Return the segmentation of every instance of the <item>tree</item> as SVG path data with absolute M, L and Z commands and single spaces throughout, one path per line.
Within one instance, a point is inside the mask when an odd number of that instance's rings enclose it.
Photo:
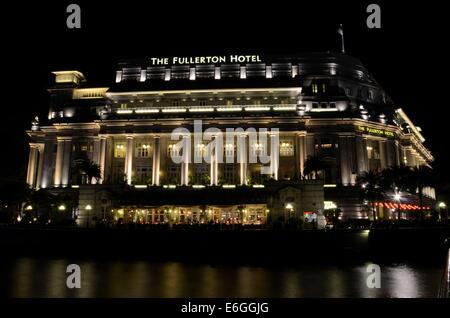
M 361 187 L 363 195 L 369 202 L 372 210 L 373 216 L 373 220 L 376 221 L 376 216 L 375 201 L 382 198 L 384 193 L 382 185 L 382 177 L 380 173 L 372 170 L 364 172 L 358 176 L 356 180 L 358 185 Z
M 88 159 L 79 159 L 74 161 L 75 165 L 75 169 L 80 173 L 85 175 L 88 177 L 87 182 L 87 184 L 91 184 L 92 178 L 95 178 L 97 182 L 102 177 L 101 175 L 102 173 L 99 165 L 96 163 Z
M 411 173 L 411 184 L 417 191 L 418 196 L 419 200 L 420 210 L 420 219 L 423 219 L 423 192 L 424 188 L 433 185 L 433 173 L 432 169 L 428 166 L 424 165 L 421 165 L 416 167 L 412 168 Z
M 382 184 L 383 188 L 395 194 L 399 194 L 402 192 L 410 192 L 410 188 L 412 187 L 412 171 L 410 167 L 402 165 L 396 166 L 383 170 L 382 175 Z M 401 218 L 400 205 L 398 201 L 397 211 L 398 221 Z
M 318 173 L 319 171 L 323 171 L 325 168 L 325 163 L 317 156 L 308 156 L 308 157 L 305 162 L 304 165 L 303 175 L 309 175 L 313 173 L 314 172 L 315 179 L 316 178 L 318 178 Z

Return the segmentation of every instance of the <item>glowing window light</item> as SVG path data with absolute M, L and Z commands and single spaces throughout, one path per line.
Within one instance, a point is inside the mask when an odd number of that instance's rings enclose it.
M 247 106 L 243 108 L 247 111 L 269 111 L 270 109 L 270 107 L 266 106 Z
M 226 189 L 231 189 L 237 187 L 234 185 L 223 185 L 222 187 Z
M 137 109 L 136 108 L 135 113 L 144 113 L 142 114 L 149 113 L 158 113 L 159 111 L 159 109 L 151 108 L 153 109 Z
M 142 189 L 147 188 L 147 185 L 135 185 L 133 186 L 137 189 Z
M 294 110 L 295 112 L 296 108 L 296 105 L 292 105 L 288 106 L 277 106 L 273 107 L 273 110 L 278 111 L 290 111 Z
M 214 110 L 214 108 L 191 108 L 190 107 L 189 112 L 213 112 Z
M 205 185 L 194 185 L 191 187 L 198 189 L 206 188 L 205 187 Z
M 185 112 L 188 110 L 185 108 L 163 108 L 162 111 L 164 113 L 174 113 L 181 112 Z
M 262 185 L 254 185 L 251 187 L 256 188 L 263 188 L 266 186 Z
M 222 112 L 227 112 L 238 111 L 242 111 L 242 107 L 221 107 L 217 108 L 217 111 Z
M 118 111 L 117 109 L 117 114 L 129 114 L 133 113 L 133 110 L 123 109 L 119 109 Z

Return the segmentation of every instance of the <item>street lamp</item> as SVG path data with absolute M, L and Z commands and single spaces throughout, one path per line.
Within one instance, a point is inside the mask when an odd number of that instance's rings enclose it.
M 86 227 L 89 228 L 89 223 L 90 211 L 92 210 L 92 206 L 88 204 L 85 208 L 87 212 L 87 220 Z
M 59 206 L 58 209 L 60 211 L 65 211 L 66 209 L 65 204 L 64 206 L 63 204 Z
M 440 202 L 438 206 L 439 206 L 440 210 L 440 217 L 443 218 L 443 211 L 446 207 L 446 204 L 444 202 Z M 448 218 L 448 215 L 445 217 Z

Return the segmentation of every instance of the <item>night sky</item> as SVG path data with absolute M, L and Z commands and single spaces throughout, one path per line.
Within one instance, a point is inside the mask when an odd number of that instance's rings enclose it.
M 237 1 L 194 3 L 188 1 L 178 4 L 172 1 L 146 1 L 123 1 L 116 3 L 97 0 L 95 5 L 86 1 L 59 1 L 54 4 L 17 2 L 3 7 L 1 25 L 3 82 L 1 131 L 4 140 L 2 177 L 25 179 L 28 150 L 25 129 L 29 129 L 32 118 L 37 114 L 44 119 L 48 108 L 48 97 L 46 89 L 52 82 L 51 70 L 76 69 L 84 73 L 89 83 L 108 85 L 114 80 L 116 63 L 124 58 L 146 58 L 159 55 L 178 56 L 212 54 L 242 54 L 293 53 L 305 51 L 339 51 L 339 37 L 335 30 L 340 23 L 344 25 L 346 53 L 359 58 L 398 106 L 403 108 L 415 124 L 421 127 L 428 147 L 436 158 L 434 166 L 443 184 L 450 184 L 450 167 L 446 153 L 450 143 L 448 129 L 450 124 L 446 114 L 448 95 L 447 80 L 449 64 L 448 57 L 447 11 L 439 4 L 405 2 L 387 3 L 379 1 L 339 1 L 341 4 L 314 1 L 314 6 L 288 1 L 275 1 L 273 5 L 262 1 L 247 2 Z M 66 28 L 66 5 L 77 2 L 81 7 L 83 28 L 70 30 Z M 367 29 L 366 24 L 366 6 L 374 2 L 381 6 L 381 29 Z

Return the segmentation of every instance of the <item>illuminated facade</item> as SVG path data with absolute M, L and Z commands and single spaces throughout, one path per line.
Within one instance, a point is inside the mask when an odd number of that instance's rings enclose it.
M 133 220 L 149 222 L 167 221 L 169 215 L 178 222 L 225 220 L 244 222 L 266 222 L 268 212 L 277 215 L 315 213 L 331 205 L 341 208 L 344 218 L 367 218 L 354 185 L 357 175 L 368 170 L 379 170 L 402 163 L 411 166 L 429 164 L 434 159 L 425 147 L 420 128 L 415 126 L 402 109 L 398 109 L 358 59 L 336 53 L 311 53 L 285 57 L 239 56 L 150 58 L 146 60 L 119 63 L 114 83 L 100 86 L 88 86 L 83 74 L 77 71 L 54 72 L 56 82 L 49 90 L 51 99 L 48 119 L 36 120 L 28 133 L 31 138 L 27 182 L 32 188 L 49 188 L 55 191 L 79 191 L 79 219 L 87 221 L 86 212 L 104 218 L 107 213 L 117 211 L 125 220 L 128 208 Z M 223 143 L 223 155 L 237 159 L 236 143 L 242 142 L 249 153 L 279 148 L 277 156 L 271 155 L 270 160 L 276 160 L 275 168 L 269 176 L 260 173 L 262 164 L 245 162 L 223 163 L 213 160 L 208 163 L 173 162 L 172 156 L 178 153 L 176 142 L 170 138 L 172 130 L 183 127 L 193 131 L 194 120 L 201 120 L 203 129 L 214 127 L 224 132 L 227 128 L 242 128 L 243 132 L 234 134 L 233 143 Z M 270 138 L 265 150 L 250 140 L 246 132 L 247 128 L 279 128 L 277 145 Z M 80 158 L 86 158 L 100 165 L 102 178 L 87 186 L 87 177 L 74 169 L 73 161 Z M 303 174 L 307 157 L 319 157 L 326 167 L 309 177 Z M 207 142 L 195 143 L 191 135 L 185 135 L 190 141 L 191 153 L 206 151 Z M 128 190 L 127 199 L 115 200 L 112 190 L 121 187 Z M 426 188 L 425 194 L 433 199 L 435 190 Z M 147 198 L 164 197 L 165 201 Z

